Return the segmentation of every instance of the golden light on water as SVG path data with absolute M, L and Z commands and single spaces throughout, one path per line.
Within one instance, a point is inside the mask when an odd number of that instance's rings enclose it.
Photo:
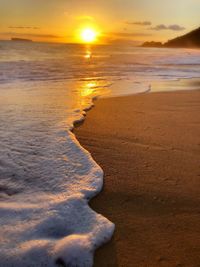
M 94 93 L 95 89 L 97 86 L 97 82 L 93 81 L 88 81 L 90 82 L 84 82 L 86 83 L 82 86 L 81 95 L 81 96 L 85 97 L 90 95 Z
M 87 50 L 85 55 L 84 56 L 85 59 L 91 59 L 92 55 L 92 52 L 89 50 Z

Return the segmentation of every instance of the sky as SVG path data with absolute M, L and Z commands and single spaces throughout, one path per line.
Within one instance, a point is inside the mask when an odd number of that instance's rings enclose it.
M 199 14 L 200 8 L 200 0 L 106 0 L 0 0 L 0 39 L 10 39 L 11 37 L 26 38 L 36 41 L 73 43 L 80 42 L 79 34 L 81 29 L 88 28 L 93 28 L 99 33 L 98 38 L 98 43 L 119 43 L 152 41 L 159 41 L 164 42 L 177 36 L 182 35 L 200 26 L 200 18 Z

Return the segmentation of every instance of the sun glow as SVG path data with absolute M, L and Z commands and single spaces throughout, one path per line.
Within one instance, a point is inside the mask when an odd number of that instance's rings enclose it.
M 96 41 L 98 34 L 96 30 L 89 28 L 85 28 L 87 29 L 83 29 L 80 34 L 80 38 L 82 42 L 87 43 L 92 43 Z

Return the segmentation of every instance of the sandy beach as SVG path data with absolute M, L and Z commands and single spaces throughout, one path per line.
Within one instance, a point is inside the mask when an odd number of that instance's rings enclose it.
M 103 99 L 99 99 L 92 110 L 88 112 L 85 122 L 79 127 L 75 129 L 75 133 L 81 144 L 90 152 L 97 163 L 103 168 L 105 176 L 103 191 L 90 203 L 93 209 L 102 214 L 116 224 L 116 230 L 112 240 L 95 253 L 95 267 L 113 266 L 128 267 L 200 267 L 200 133 L 200 91 L 181 91 L 183 92 L 152 93 L 122 97 Z

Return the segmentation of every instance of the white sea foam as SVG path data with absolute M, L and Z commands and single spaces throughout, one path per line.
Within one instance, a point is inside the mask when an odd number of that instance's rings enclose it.
M 88 201 L 101 190 L 103 183 L 103 171 L 94 161 L 91 156 L 78 142 L 70 131 L 73 122 L 84 119 L 84 113 L 79 109 L 75 109 L 71 119 L 69 111 L 64 113 L 68 115 L 67 121 L 61 121 L 55 124 L 55 117 L 63 117 L 57 109 L 62 105 L 64 91 L 58 104 L 49 117 L 49 110 L 41 110 L 37 108 L 38 114 L 34 114 L 36 102 L 31 104 L 31 99 L 21 103 L 21 99 L 15 101 L 16 107 L 13 111 L 21 114 L 12 114 L 12 103 L 1 102 L 3 117 L 7 116 L 10 125 L 3 123 L 5 127 L 1 127 L 1 172 L 1 176 L 0 233 L 1 237 L 0 266 L 56 266 L 63 263 L 67 266 L 92 266 L 94 249 L 110 239 L 114 230 L 114 225 L 101 215 L 93 211 L 88 205 Z M 14 94 L 14 90 L 4 90 L 4 101 L 9 96 Z M 31 117 L 21 116 L 27 109 L 27 105 Z M 85 107 L 89 108 L 91 101 L 87 100 Z M 49 108 L 52 105 L 48 94 Z M 25 93 L 17 96 L 26 97 Z M 29 91 L 28 96 L 32 96 Z
M 182 50 L 162 49 L 154 50 L 139 48 L 124 48 L 105 46 L 94 47 L 90 60 L 84 56 L 86 52 L 85 47 L 69 45 L 0 42 L 0 95 L 0 146 L 1 150 L 0 159 L 0 225 L 1 246 L 0 253 L 0 267 L 45 266 L 92 266 L 94 250 L 110 239 L 114 230 L 114 224 L 104 217 L 91 209 L 88 205 L 89 200 L 100 192 L 103 184 L 103 171 L 94 161 L 89 153 L 79 143 L 71 131 L 75 122 L 83 120 L 85 116 L 85 111 L 92 106 L 92 99 L 101 96 L 109 96 L 129 94 L 149 91 L 152 81 L 168 80 L 199 77 L 199 50 Z
M 1 239 L 0 266 L 56 266 L 56 264 L 64 262 L 66 266 L 92 266 L 93 260 L 93 254 L 95 249 L 110 239 L 114 230 L 114 225 L 101 215 L 94 212 L 88 205 L 88 201 L 101 190 L 103 179 L 102 180 L 103 172 L 99 166 L 94 162 L 89 153 L 82 148 L 71 133 L 69 136 L 65 136 L 58 148 L 60 154 L 63 150 L 62 145 L 66 153 L 74 158 L 69 162 L 65 159 L 59 159 L 66 164 L 61 163 L 63 168 L 67 166 L 65 177 L 59 177 L 56 168 L 60 167 L 56 161 L 47 158 L 45 168 L 47 173 L 43 174 L 50 180 L 37 180 L 37 189 L 32 185 L 36 181 L 31 181 L 30 187 L 20 193 L 13 196 L 4 196 L 0 206 L 1 220 Z M 30 175 L 34 178 L 34 172 Z

